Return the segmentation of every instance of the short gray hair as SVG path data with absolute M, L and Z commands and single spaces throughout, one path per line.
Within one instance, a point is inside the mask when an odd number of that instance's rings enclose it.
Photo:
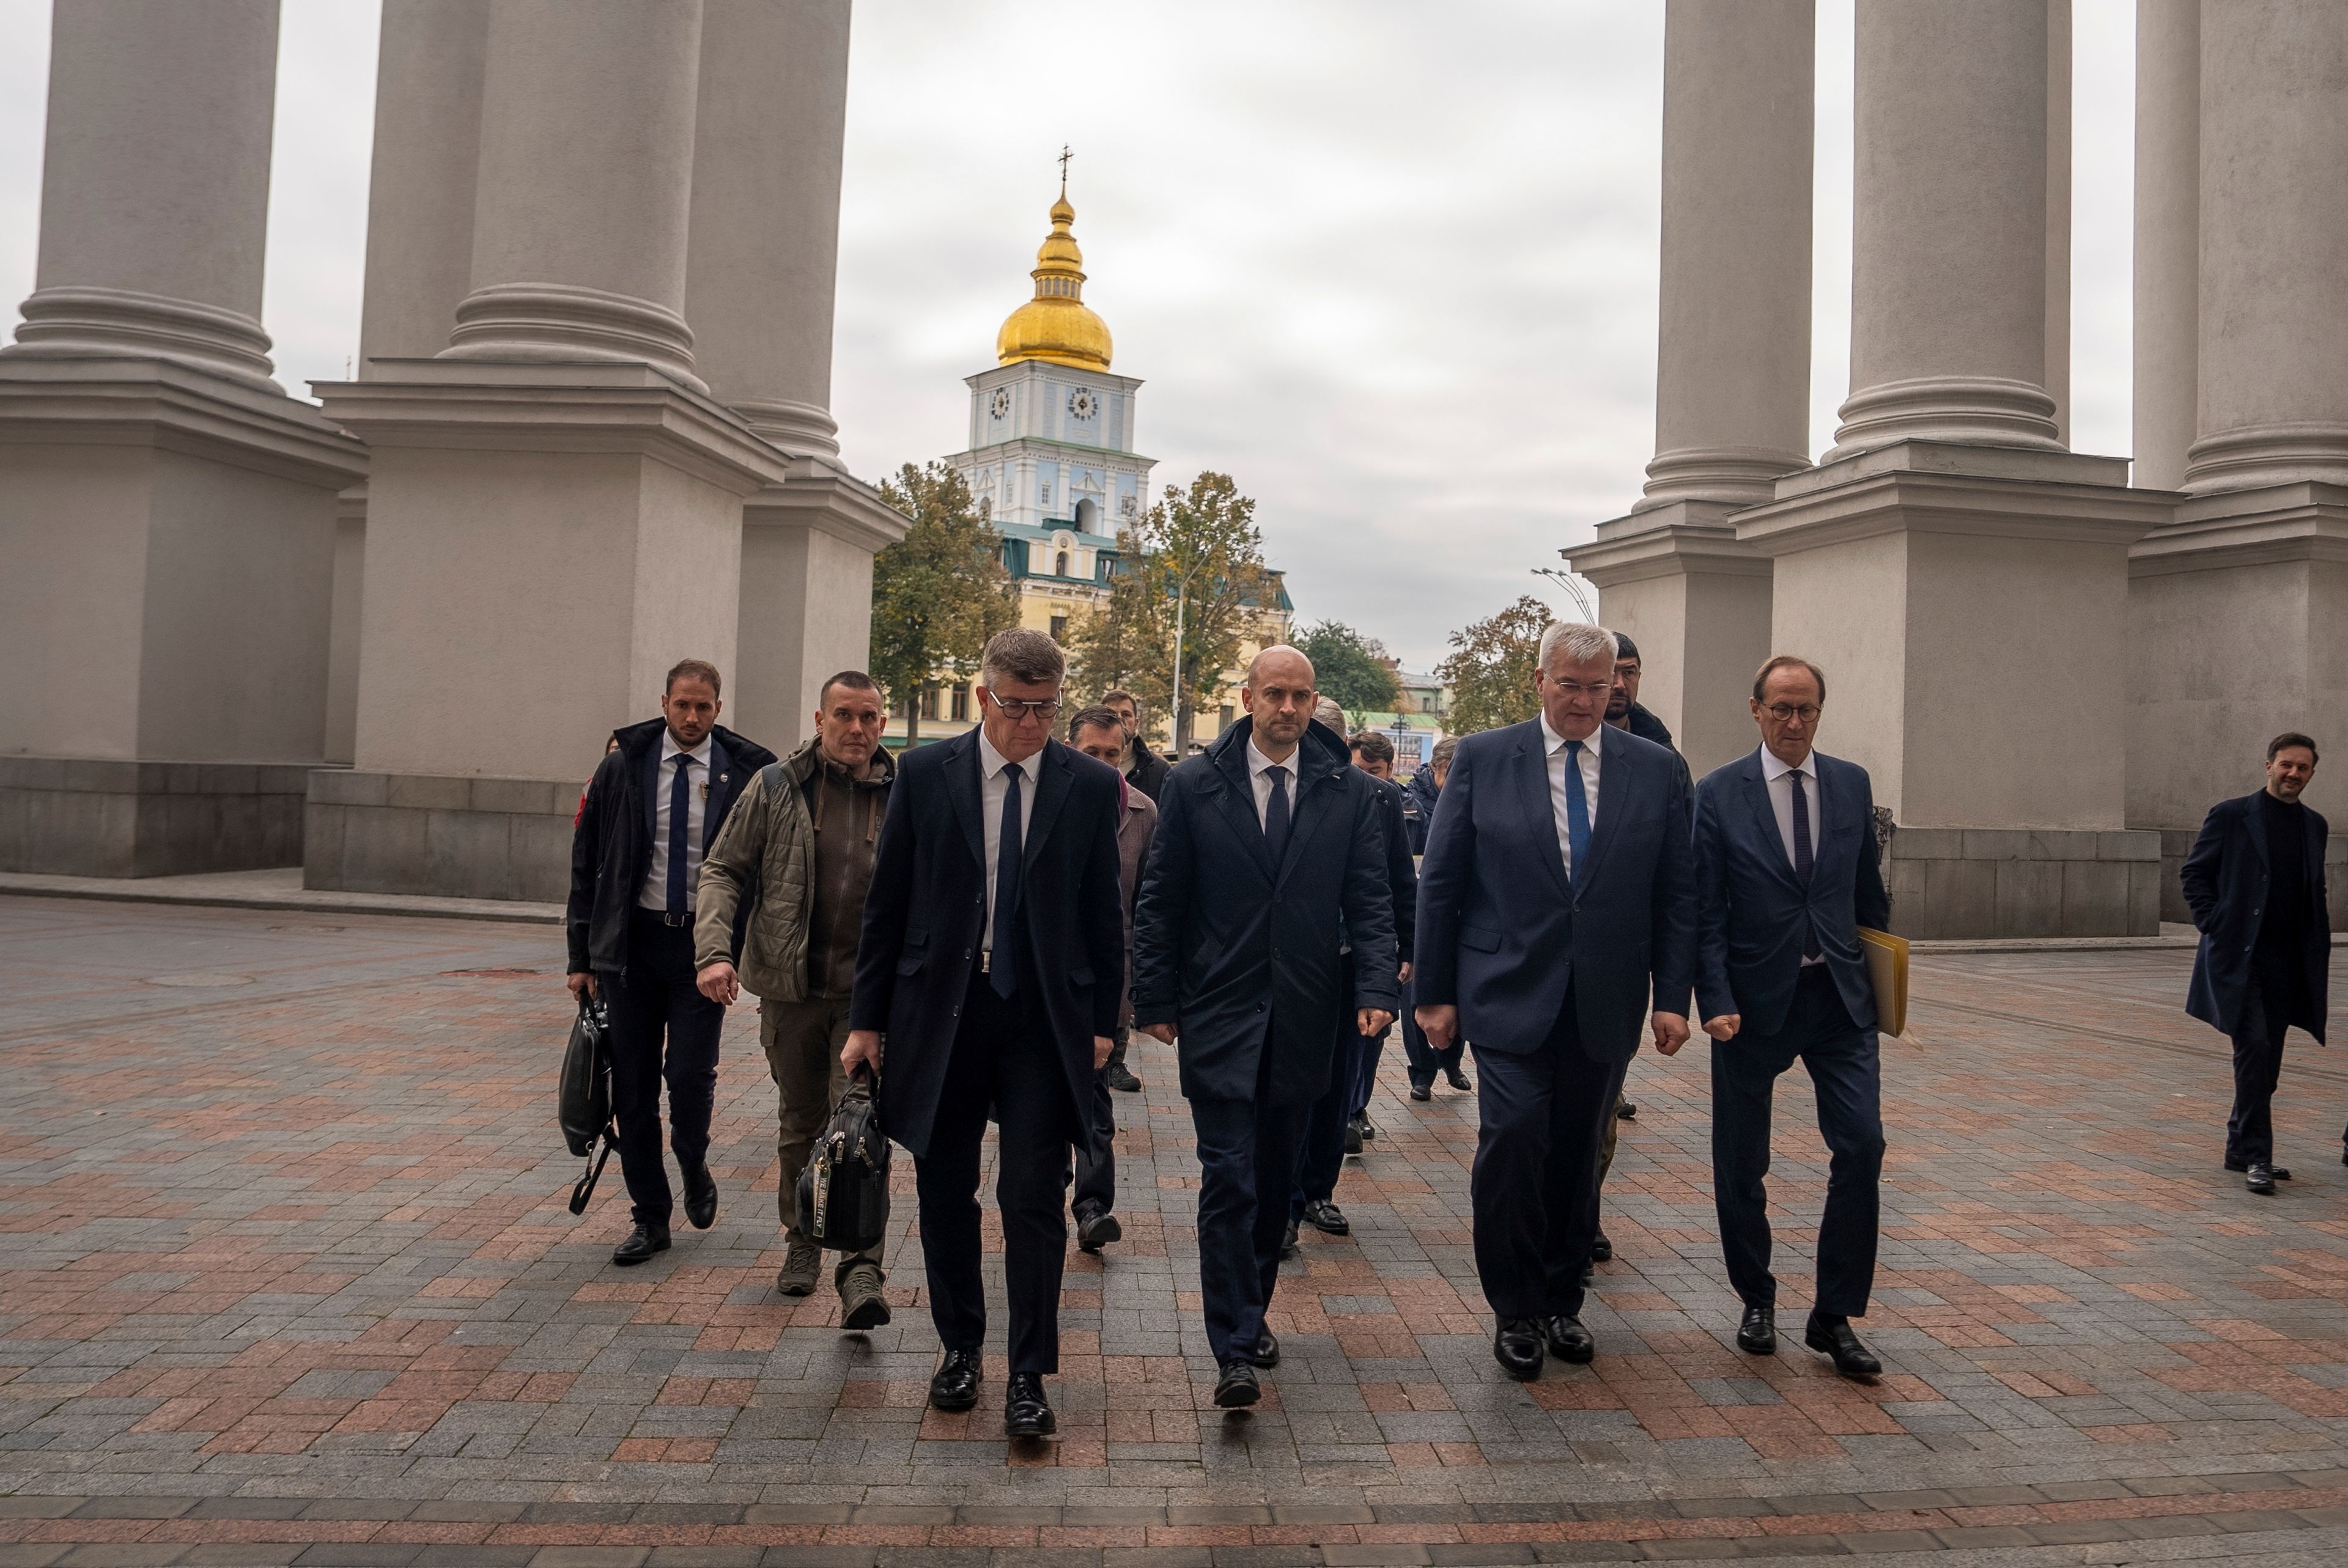
M 1346 733 L 1346 719 L 1342 706 L 1333 698 L 1323 696 L 1316 701 L 1314 718 L 1343 734 Z
M 1447 768 L 1457 747 L 1459 738 L 1447 735 L 1435 743 L 1429 757 L 1430 766 Z
M 1042 684 L 1063 681 L 1067 661 L 1062 648 L 1047 634 L 1029 629 L 1013 628 L 995 634 L 986 644 L 982 656 L 981 674 L 991 689 L 997 677 L 1025 684 Z
M 1619 644 L 1612 631 L 1588 623 L 1553 622 L 1545 629 L 1539 646 L 1538 668 L 1546 672 L 1551 668 L 1553 659 L 1561 652 L 1566 661 L 1576 665 L 1604 661 L 1611 666 L 1616 657 Z

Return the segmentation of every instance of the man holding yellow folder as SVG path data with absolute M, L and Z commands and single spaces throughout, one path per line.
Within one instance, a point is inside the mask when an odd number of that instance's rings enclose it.
M 1697 1015 L 1713 1040 L 1715 1199 L 1728 1275 L 1745 1307 L 1735 1341 L 1750 1354 L 1774 1354 L 1776 1281 L 1771 1271 L 1766 1184 L 1775 1080 L 1800 1060 L 1815 1085 L 1820 1130 L 1832 1156 L 1819 1235 L 1815 1296 L 1804 1339 L 1847 1377 L 1873 1378 L 1881 1368 L 1848 1321 L 1868 1311 L 1878 1245 L 1878 1185 L 1885 1145 L 1879 1107 L 1879 1013 L 1859 930 L 1889 924 L 1869 775 L 1863 768 L 1813 750 L 1827 689 L 1823 672 L 1804 659 L 1778 655 L 1759 670 L 1750 705 L 1763 741 L 1755 753 L 1709 774 L 1696 787 L 1695 854 L 1698 890 Z

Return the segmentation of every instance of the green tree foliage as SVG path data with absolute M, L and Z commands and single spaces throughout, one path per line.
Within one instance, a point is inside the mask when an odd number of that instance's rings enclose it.
M 1448 636 L 1452 652 L 1437 667 L 1437 676 L 1453 690 L 1447 728 L 1453 733 L 1468 733 L 1531 719 L 1540 709 L 1534 681 L 1540 636 L 1554 616 L 1541 600 L 1528 594 L 1495 615 Z
M 1382 661 L 1388 655 L 1385 645 L 1342 622 L 1323 620 L 1292 638 L 1293 644 L 1313 663 L 1319 692 L 1336 701 L 1356 725 L 1365 712 L 1395 711 L 1402 696 L 1395 675 Z
M 917 741 L 921 693 L 929 682 L 942 673 L 965 679 L 974 672 L 987 639 L 1016 622 L 1016 591 L 1001 559 L 1001 539 L 960 476 L 934 460 L 922 468 L 909 464 L 880 487 L 884 499 L 911 520 L 904 538 L 882 549 L 874 559 L 870 671 L 894 703 L 907 702 L 907 744 Z
M 1179 601 L 1181 639 L 1182 709 L 1174 730 L 1177 753 L 1187 744 L 1190 716 L 1198 706 L 1215 703 L 1254 616 L 1268 606 L 1274 588 L 1262 557 L 1261 533 L 1252 521 L 1254 505 L 1227 475 L 1205 472 L 1185 490 L 1168 486 L 1162 499 L 1135 527 L 1119 532 L 1120 568 L 1107 606 L 1071 637 L 1078 689 L 1088 695 L 1116 685 L 1130 691 L 1153 712 L 1164 712 L 1169 701 Z

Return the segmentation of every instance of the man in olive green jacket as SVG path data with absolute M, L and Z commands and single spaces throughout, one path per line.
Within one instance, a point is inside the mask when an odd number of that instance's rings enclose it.
M 814 738 L 790 756 L 760 771 L 745 789 L 703 862 L 695 925 L 697 985 L 711 999 L 731 1004 L 746 987 L 760 999 L 760 1038 L 778 1094 L 779 1217 L 786 1234 L 786 1257 L 777 1285 L 787 1296 L 810 1295 L 820 1273 L 821 1248 L 796 1225 L 796 1188 L 812 1148 L 848 1086 L 841 1066 L 864 900 L 896 764 L 880 743 L 885 721 L 880 692 L 870 675 L 851 671 L 834 675 L 822 687 Z M 845 1329 L 868 1329 L 890 1322 L 880 1251 L 845 1255 L 834 1271 Z M 738 911 L 745 897 L 752 901 L 737 964 L 734 948 Z

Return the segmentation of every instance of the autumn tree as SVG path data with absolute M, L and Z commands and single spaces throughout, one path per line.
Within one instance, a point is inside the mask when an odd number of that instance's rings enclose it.
M 1001 557 L 1001 538 L 959 474 L 934 460 L 922 468 L 908 464 L 880 487 L 882 498 L 911 519 L 906 535 L 874 556 L 870 671 L 894 702 L 906 704 L 908 746 L 917 743 L 922 692 L 941 672 L 963 680 L 974 673 L 987 640 L 1016 621 L 1016 593 Z
M 1313 663 L 1319 694 L 1335 700 L 1355 724 L 1369 712 L 1395 712 L 1402 698 L 1399 682 L 1385 661 L 1388 653 L 1383 643 L 1342 622 L 1331 620 L 1314 624 L 1294 637 L 1292 642 Z
M 1534 682 L 1540 636 L 1554 617 L 1548 605 L 1528 594 L 1490 618 L 1448 635 L 1452 652 L 1437 667 L 1436 675 L 1453 691 L 1447 727 L 1454 733 L 1468 733 L 1531 719 L 1540 706 Z

